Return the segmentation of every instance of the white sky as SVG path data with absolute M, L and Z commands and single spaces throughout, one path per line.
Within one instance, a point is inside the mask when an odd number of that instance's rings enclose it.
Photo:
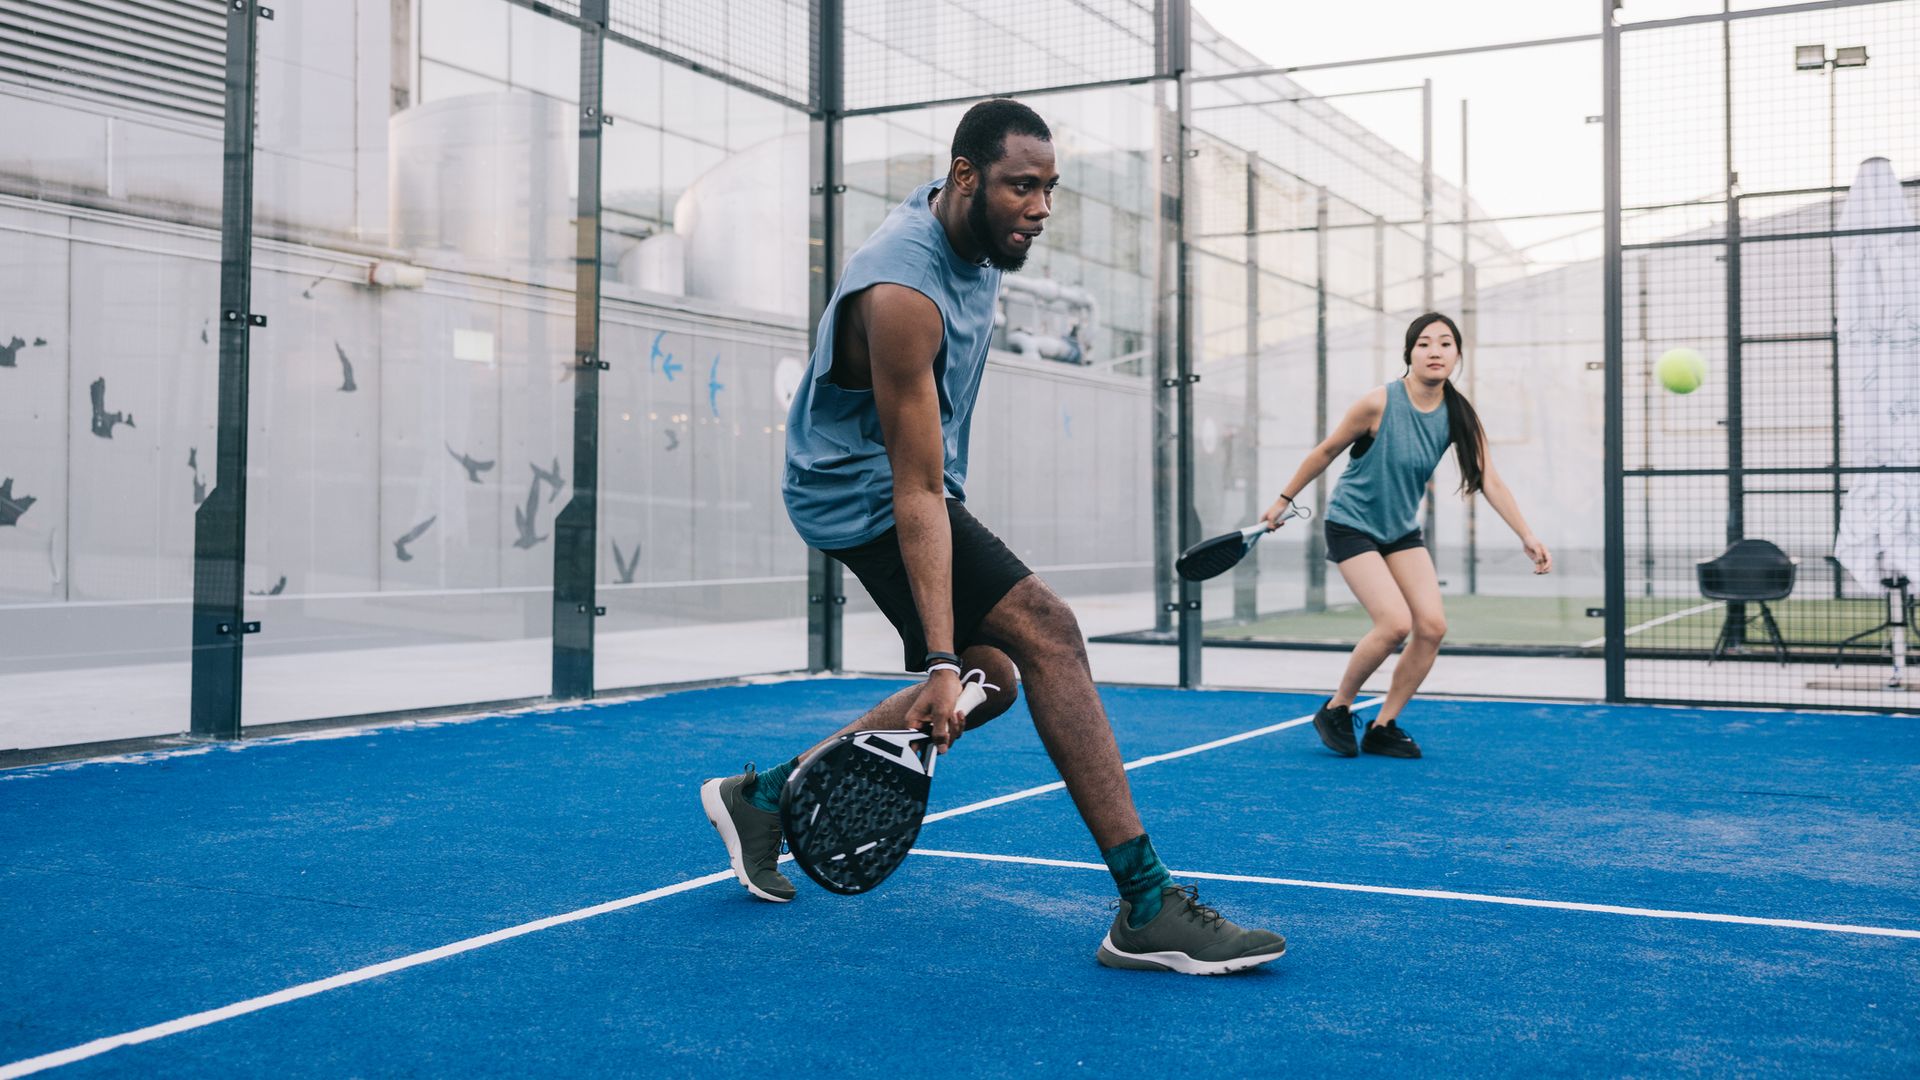
M 1495 216 L 1599 209 L 1602 204 L 1602 126 L 1585 120 L 1604 109 L 1600 46 L 1598 42 L 1300 73 L 1291 77 L 1318 94 L 1434 83 L 1434 162 L 1441 177 L 1458 182 L 1461 162 L 1460 102 L 1469 102 L 1468 186 L 1477 202 Z M 1862 157 L 1885 153 L 1903 177 L 1920 173 L 1920 129 L 1902 102 L 1920 96 L 1920 64 L 1911 15 L 1899 16 L 1902 4 L 1745 21 L 1735 40 L 1747 60 L 1736 77 L 1736 139 L 1745 189 L 1777 190 L 1824 185 L 1828 177 L 1826 78 L 1792 70 L 1792 44 L 1868 45 L 1873 57 L 1868 70 L 1836 73 L 1842 95 L 1837 180 L 1845 185 Z M 1195 10 L 1219 31 L 1270 64 L 1285 66 L 1345 61 L 1474 45 L 1598 33 L 1600 0 L 1474 0 L 1472 4 L 1406 0 L 1194 0 Z M 1641 48 L 1644 74 L 1627 91 L 1629 158 L 1623 169 L 1628 203 L 1697 197 L 1715 189 L 1721 177 L 1718 30 L 1707 28 L 1693 42 L 1711 65 L 1689 66 L 1681 32 L 1653 31 L 1627 39 Z M 1337 107 L 1417 159 L 1421 150 L 1418 92 L 1338 100 Z M 1625 0 L 1623 23 L 1720 11 L 1720 0 Z M 1598 220 L 1590 218 L 1509 225 L 1505 231 L 1519 243 L 1534 241 Z M 1734 9 L 1773 7 L 1783 0 L 1735 0 Z M 1780 52 L 1778 76 L 1758 60 Z
M 1297 73 L 1293 79 L 1321 94 L 1419 85 L 1424 78 L 1434 81 L 1434 158 L 1437 173 L 1456 184 L 1461 174 L 1460 102 L 1469 101 L 1468 188 L 1484 209 L 1499 216 L 1601 208 L 1601 127 L 1584 119 L 1602 110 L 1600 51 L 1598 43 Z M 1472 5 L 1409 2 L 1405 0 L 1343 0 L 1333 3 L 1292 0 L 1196 0 L 1195 9 L 1220 32 L 1269 63 L 1280 65 L 1325 63 L 1497 42 L 1575 35 L 1598 31 L 1598 5 L 1587 0 L 1477 0 Z M 1343 99 L 1336 106 L 1417 160 L 1421 151 L 1420 95 L 1410 92 Z M 1508 236 L 1523 243 L 1598 223 L 1595 217 L 1510 226 Z M 1440 207 L 1442 217 L 1455 217 L 1456 207 Z

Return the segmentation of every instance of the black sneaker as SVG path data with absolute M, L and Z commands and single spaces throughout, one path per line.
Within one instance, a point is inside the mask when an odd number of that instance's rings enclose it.
M 1358 751 L 1353 733 L 1353 723 L 1349 708 L 1345 706 L 1332 707 L 1328 698 L 1328 704 L 1322 706 L 1315 715 L 1313 725 L 1322 742 L 1328 749 L 1341 756 L 1350 758 L 1357 756 Z
M 1361 743 L 1361 750 L 1370 754 L 1409 759 L 1421 758 L 1422 754 L 1418 745 L 1406 732 L 1397 725 L 1397 720 L 1389 720 L 1383 725 L 1369 725 Z

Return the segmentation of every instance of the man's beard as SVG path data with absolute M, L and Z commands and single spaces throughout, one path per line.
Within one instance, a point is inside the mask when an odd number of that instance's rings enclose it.
M 987 263 L 995 268 L 1009 272 L 1019 271 L 1023 267 L 1027 257 L 1026 253 L 1006 254 L 996 238 L 987 215 L 985 200 L 981 193 L 977 192 L 969 201 L 966 218 L 969 229 L 976 243 L 985 254 Z

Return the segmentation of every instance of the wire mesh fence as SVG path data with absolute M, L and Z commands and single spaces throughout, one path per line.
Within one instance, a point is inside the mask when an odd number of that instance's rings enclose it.
M 1552 542 L 1560 570 L 1538 579 L 1516 539 L 1483 498 L 1463 499 L 1451 457 L 1437 471 L 1420 520 L 1447 602 L 1450 649 L 1597 657 L 1602 626 L 1588 614 L 1601 598 L 1600 223 L 1597 189 L 1566 182 L 1594 150 L 1584 114 L 1568 104 L 1549 116 L 1522 118 L 1496 91 L 1510 80 L 1545 78 L 1577 90 L 1598 74 L 1599 49 L 1588 43 L 1521 51 L 1490 77 L 1473 58 L 1359 65 L 1304 74 L 1208 79 L 1195 85 L 1186 196 L 1198 402 L 1195 500 L 1204 531 L 1218 531 L 1258 514 L 1361 396 L 1402 376 L 1403 335 L 1412 318 L 1432 309 L 1461 324 L 1464 360 L 1454 380 L 1482 414 L 1496 465 L 1511 480 L 1527 519 Z M 1283 531 L 1252 564 L 1204 594 L 1209 644 L 1349 647 L 1369 621 L 1333 566 L 1317 523 Z M 1299 498 L 1324 512 L 1350 457 L 1343 453 Z M 1533 152 L 1562 138 L 1571 144 L 1566 156 Z M 1515 191 L 1539 193 L 1515 213 Z M 1234 433 L 1235 442 L 1209 437 L 1213 428 Z
M 1920 140 L 1902 105 L 1920 96 L 1920 3 L 1894 2 L 1629 30 L 1621 38 L 1623 443 L 1627 694 L 1638 699 L 1910 707 L 1913 678 L 1902 669 L 1914 579 L 1920 579 L 1920 223 Z
M 1157 5 L 1149 0 L 1077 0 L 1073 3 L 1037 4 L 1000 0 L 964 0 L 933 5 L 892 4 L 884 0 L 848 0 L 843 11 L 844 101 L 849 110 L 893 107 L 1152 76 L 1162 46 Z

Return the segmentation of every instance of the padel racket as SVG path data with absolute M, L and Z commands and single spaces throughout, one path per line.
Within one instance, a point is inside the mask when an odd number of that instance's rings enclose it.
M 1238 564 L 1270 530 L 1263 521 L 1242 529 L 1205 540 L 1187 549 L 1176 560 L 1176 572 L 1191 581 L 1204 581 L 1220 575 Z M 1308 507 L 1289 503 L 1289 509 L 1279 517 L 1282 522 L 1295 518 L 1310 518 L 1313 511 Z
M 917 730 L 874 730 L 842 735 L 805 756 L 783 786 L 780 804 L 781 829 L 797 865 L 823 888 L 848 896 L 877 888 L 904 860 L 917 838 L 925 814 L 937 752 L 930 733 Z M 977 669 L 967 673 L 955 710 L 963 718 L 986 699 L 985 675 Z

